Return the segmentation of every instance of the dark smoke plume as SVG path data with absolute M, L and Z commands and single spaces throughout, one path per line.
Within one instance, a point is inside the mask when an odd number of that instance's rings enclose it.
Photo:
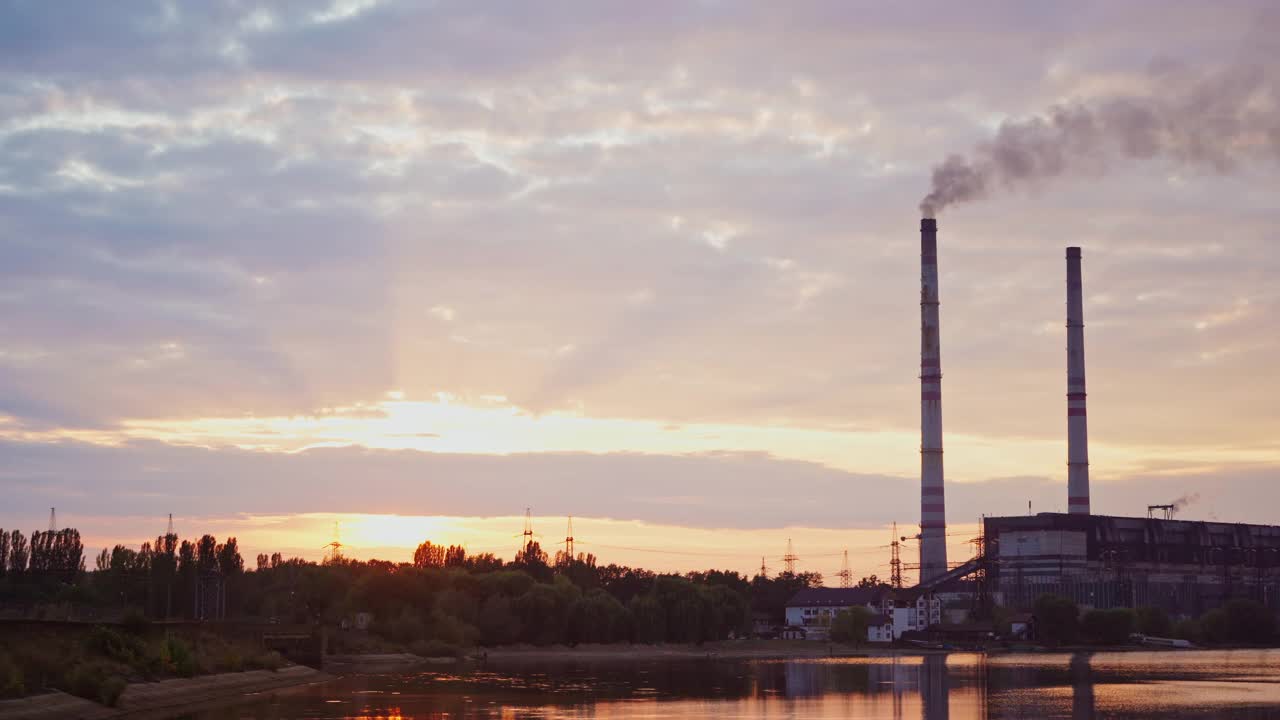
M 929 218 L 949 205 L 979 199 L 994 189 L 1026 186 L 1067 173 L 1104 171 L 1112 160 L 1162 157 L 1189 166 L 1226 174 L 1249 159 L 1280 160 L 1280 88 L 1272 62 L 1233 67 L 1194 79 L 1181 72 L 1152 71 L 1148 94 L 1110 97 L 1055 106 L 1042 115 L 1003 122 L 994 137 L 977 145 L 968 156 L 952 155 L 933 169 L 931 191 L 920 203 L 922 215 Z
M 1171 503 L 1175 512 L 1181 511 L 1189 505 L 1198 501 L 1200 497 L 1199 493 L 1193 493 L 1189 494 L 1185 494 L 1176 499 Z

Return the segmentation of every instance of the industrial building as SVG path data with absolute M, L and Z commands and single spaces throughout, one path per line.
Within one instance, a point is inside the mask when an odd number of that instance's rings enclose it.
M 1083 608 L 1159 606 L 1172 614 L 1194 616 L 1234 598 L 1250 598 L 1280 610 L 1280 526 L 1076 514 L 1042 513 L 1035 515 L 985 518 L 984 525 L 986 579 L 990 590 L 1005 606 L 1027 608 L 1042 594 L 1052 593 L 1071 598 Z
M 1073 599 L 1079 606 L 1096 608 L 1158 606 L 1176 616 L 1196 616 L 1233 598 L 1251 598 L 1280 611 L 1280 526 L 1191 521 L 1157 517 L 1139 518 L 1092 515 L 1090 501 L 1083 312 L 1082 253 L 1079 247 L 1066 248 L 1067 460 L 1066 513 L 984 518 L 982 549 L 977 557 L 953 567 L 946 562 L 939 336 L 937 223 L 932 217 L 921 220 L 921 458 L 920 582 L 915 591 L 933 594 L 965 577 L 975 579 L 974 607 L 993 602 L 1017 609 L 1028 609 L 1041 594 L 1054 593 Z

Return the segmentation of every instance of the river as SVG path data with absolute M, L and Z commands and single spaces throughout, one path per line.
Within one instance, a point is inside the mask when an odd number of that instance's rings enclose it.
M 391 673 L 345 675 L 327 683 L 246 700 L 245 704 L 183 716 L 192 720 L 483 718 L 606 718 L 626 720 L 669 718 L 792 718 L 797 720 L 827 718 L 1160 718 L 1203 717 L 1246 718 L 1280 717 L 1280 650 L 1235 650 L 1069 654 L 951 655 L 900 657 L 785 660 L 690 660 L 515 663 Z

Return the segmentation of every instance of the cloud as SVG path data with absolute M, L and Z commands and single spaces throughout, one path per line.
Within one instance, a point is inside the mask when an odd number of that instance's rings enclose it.
M 176 4 L 156 1 L 124 5 L 19 3 L 7 9 L 0 34 L 0 410 L 25 430 L 116 429 L 130 422 L 303 415 L 357 405 L 396 387 L 408 397 L 502 395 L 521 407 L 677 425 L 698 423 L 915 432 L 918 276 L 913 204 L 935 158 L 987 135 L 994 126 L 1091 90 L 1130 86 L 1156 56 L 1193 66 L 1221 61 L 1242 42 L 1275 42 L 1246 32 L 1267 3 L 1090 3 L 1088 10 L 989 2 L 887 8 L 828 1 L 787 8 L 773 3 L 417 4 L 390 2 L 321 8 L 306 2 Z M 1273 171 L 1254 168 L 1232 178 L 1189 176 L 1157 163 L 956 211 L 941 224 L 943 335 L 947 430 L 990 439 L 1061 439 L 1064 356 L 1050 328 L 1062 327 L 1062 245 L 1083 244 L 1088 295 L 1114 298 L 1085 308 L 1094 440 L 1166 446 L 1190 442 L 1251 448 L 1272 441 L 1280 425 L 1260 397 L 1280 379 L 1266 362 L 1278 349 Z M 1248 316 L 1231 323 L 1237 299 L 1247 299 Z

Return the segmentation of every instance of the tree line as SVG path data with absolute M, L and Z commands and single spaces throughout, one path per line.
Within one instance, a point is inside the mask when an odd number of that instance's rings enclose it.
M 1271 645 L 1280 639 L 1280 630 L 1275 613 L 1260 602 L 1243 598 L 1230 599 L 1220 607 L 1207 611 L 1198 618 L 1173 621 L 1163 609 L 1155 607 L 1092 609 L 1081 612 L 1076 603 L 1065 597 L 1049 594 L 1036 599 L 1033 614 L 1037 639 L 1047 644 L 1056 646 L 1077 644 L 1116 645 L 1127 643 L 1133 633 L 1156 637 L 1184 639 L 1197 644 L 1224 645 Z
M 19 577 L 28 574 L 41 577 L 55 576 L 70 579 L 84 570 L 83 547 L 78 529 L 70 528 L 56 530 L 32 532 L 29 540 L 20 530 L 6 531 L 0 527 L 0 577 L 10 576 Z

